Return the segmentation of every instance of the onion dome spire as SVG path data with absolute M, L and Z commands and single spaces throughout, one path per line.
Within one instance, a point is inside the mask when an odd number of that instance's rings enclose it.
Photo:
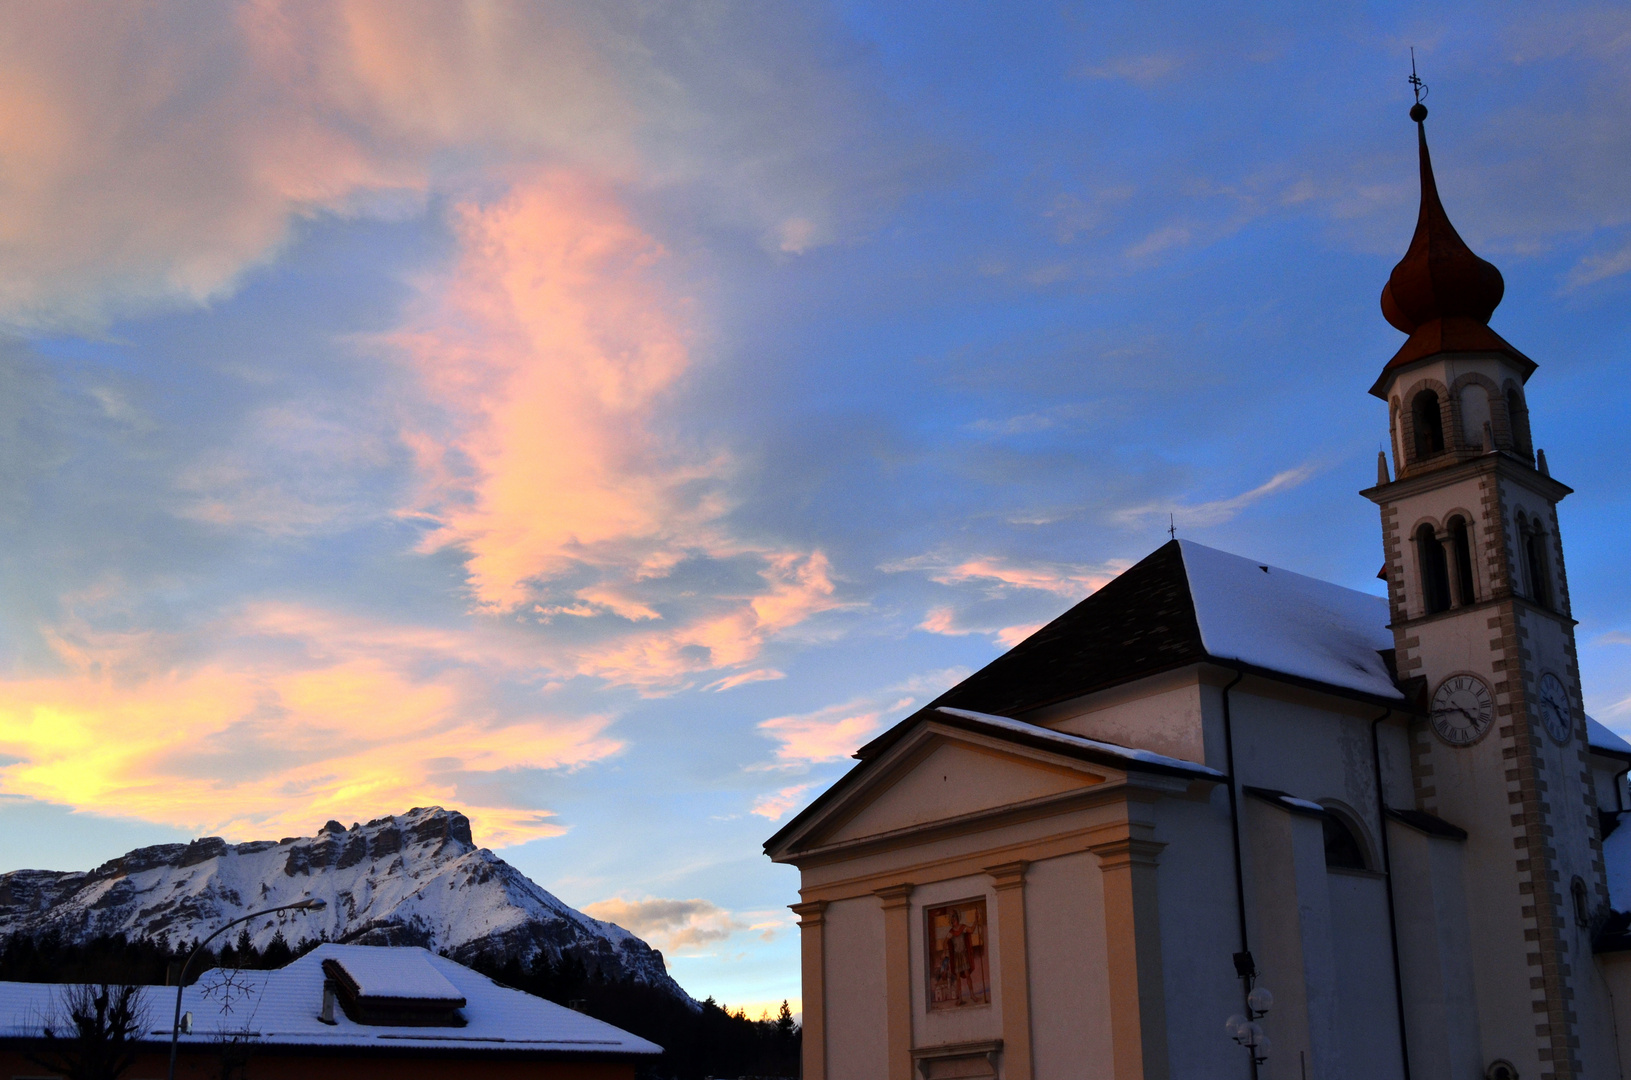
M 1393 270 L 1381 294 L 1382 312 L 1389 323 L 1409 335 L 1428 323 L 1441 318 L 1469 318 L 1486 325 L 1504 295 L 1504 279 L 1497 268 L 1471 251 L 1449 220 L 1438 194 L 1425 133 L 1426 107 L 1418 102 L 1411 110 L 1411 118 L 1417 122 L 1420 171 L 1421 199 L 1416 229 L 1406 253 Z
M 1426 106 L 1419 101 L 1422 85 L 1413 72 L 1411 80 L 1419 98 L 1409 112 L 1417 127 L 1421 193 L 1416 229 L 1406 253 L 1394 268 L 1381 294 L 1381 309 L 1388 322 L 1411 337 L 1386 366 L 1371 393 L 1385 397 L 1384 385 L 1393 370 L 1430 356 L 1450 352 L 1500 353 L 1519 362 L 1525 380 L 1536 365 L 1487 326 L 1505 291 L 1501 271 L 1474 253 L 1456 231 L 1442 205 L 1434 177 L 1425 132 Z

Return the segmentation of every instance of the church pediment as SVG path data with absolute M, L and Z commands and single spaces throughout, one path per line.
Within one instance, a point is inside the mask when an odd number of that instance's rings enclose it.
M 855 771 L 863 774 L 793 837 L 787 837 L 788 846 L 803 849 L 863 840 L 947 822 L 964 821 L 1049 800 L 1124 779 L 1125 773 L 1105 766 L 929 722 L 881 758 L 868 762 Z
M 844 820 L 822 836 L 828 843 L 852 840 L 1021 804 L 1106 782 L 1105 770 L 1089 770 L 1078 763 L 1058 763 L 941 735 L 926 741 L 913 761 L 898 769 Z

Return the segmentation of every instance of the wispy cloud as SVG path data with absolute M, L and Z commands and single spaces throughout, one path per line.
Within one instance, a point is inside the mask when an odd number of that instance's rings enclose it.
M 1131 564 L 1124 560 L 1110 560 L 1099 565 L 1018 560 L 994 555 L 960 557 L 943 553 L 934 553 L 886 564 L 881 568 L 888 572 L 921 572 L 935 582 L 947 585 L 978 584 L 988 588 L 1003 589 L 1038 590 L 1066 597 L 1080 599 L 1101 587 Z
M 753 925 L 709 900 L 646 897 L 635 900 L 616 898 L 586 905 L 583 910 L 592 917 L 621 926 L 667 953 L 694 951 L 715 945 L 742 931 L 753 929 Z
M 1103 80 L 1119 80 L 1147 86 L 1170 79 L 1182 69 L 1184 62 L 1182 57 L 1174 53 L 1148 53 L 1117 57 L 1079 67 L 1073 73 L 1080 78 Z
M 813 781 L 782 788 L 774 792 L 759 796 L 754 803 L 750 813 L 775 821 L 779 820 L 801 803 L 806 792 L 816 786 Z
M 1114 521 L 1125 526 L 1142 526 L 1151 520 L 1173 515 L 1179 525 L 1195 528 L 1221 524 L 1232 519 L 1245 509 L 1267 498 L 1298 487 L 1316 473 L 1317 468 L 1310 463 L 1279 472 L 1267 482 L 1240 495 L 1191 505 L 1175 501 L 1151 503 L 1119 510 L 1111 516 Z
M 1565 292 L 1571 292 L 1592 284 L 1631 272 L 1631 244 L 1627 244 L 1616 251 L 1588 255 L 1581 258 L 1574 268 L 1570 270 L 1565 279 Z
M 774 669 L 764 668 L 737 673 L 708 684 L 703 689 L 716 692 L 721 692 L 754 682 L 779 680 L 785 678 L 785 673 Z
M 899 719 L 912 707 L 945 690 L 968 673 L 963 669 L 947 669 L 923 674 L 874 692 L 808 712 L 777 717 L 761 722 L 757 728 L 779 743 L 775 757 L 782 763 L 804 766 L 843 760 L 881 729 L 886 719 Z M 788 788 L 771 797 L 781 796 Z

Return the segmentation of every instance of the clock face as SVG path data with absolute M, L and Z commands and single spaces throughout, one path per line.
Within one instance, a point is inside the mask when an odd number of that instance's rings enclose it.
M 1556 676 L 1550 673 L 1544 673 L 1538 683 L 1537 709 L 1544 726 L 1552 739 L 1560 745 L 1567 744 L 1572 733 L 1572 712 L 1564 686 Z
M 1487 685 L 1479 678 L 1469 675 L 1455 675 L 1445 680 L 1433 696 L 1431 717 L 1434 730 L 1444 741 L 1457 746 L 1466 746 L 1478 741 L 1490 728 L 1494 715 L 1493 697 Z

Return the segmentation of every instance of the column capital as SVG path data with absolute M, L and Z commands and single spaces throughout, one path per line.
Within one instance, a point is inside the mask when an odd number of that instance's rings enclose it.
M 996 890 L 1001 891 L 1023 887 L 1025 873 L 1029 863 L 1024 859 L 983 868 L 984 872 L 992 878 Z
M 1115 869 L 1135 865 L 1153 867 L 1157 865 L 1159 854 L 1167 844 L 1161 842 L 1127 836 L 1089 845 L 1088 849 L 1096 856 L 1102 869 Z
M 885 910 L 905 907 L 909 904 L 911 895 L 916 886 L 912 883 L 903 883 L 874 890 L 874 895 L 879 897 Z
M 811 901 L 788 905 L 789 909 L 799 918 L 798 925 L 802 928 L 822 925 L 827 901 Z

